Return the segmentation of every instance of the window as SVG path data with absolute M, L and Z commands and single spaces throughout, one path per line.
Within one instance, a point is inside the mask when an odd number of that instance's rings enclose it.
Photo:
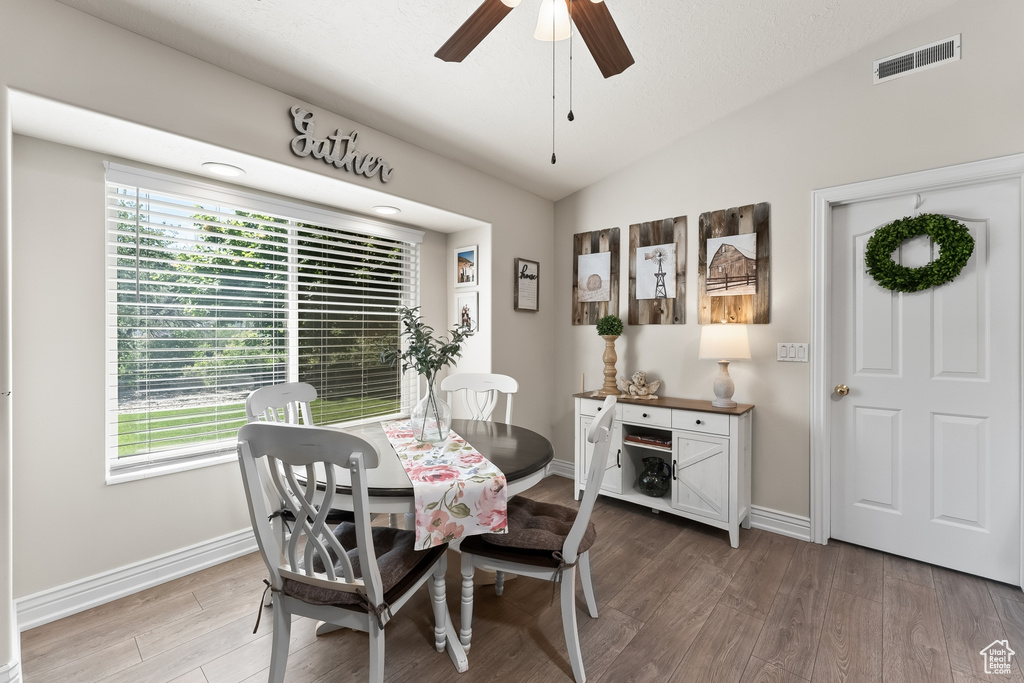
M 383 223 L 108 164 L 106 189 L 107 223 L 108 472 L 111 480 L 130 479 L 234 458 L 236 430 L 245 422 L 245 398 L 254 388 L 287 381 L 305 381 L 317 388 L 318 399 L 312 407 L 316 424 L 365 421 L 407 413 L 415 395 L 415 378 L 403 382 L 400 368 L 380 365 L 380 352 L 386 345 L 399 343 L 399 306 L 417 306 L 420 232 Z

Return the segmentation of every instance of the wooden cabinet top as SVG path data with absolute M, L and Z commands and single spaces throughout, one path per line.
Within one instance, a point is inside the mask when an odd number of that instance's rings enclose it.
M 659 397 L 655 399 L 640 399 L 627 397 L 620 395 L 617 402 L 623 403 L 675 409 L 679 409 L 718 413 L 730 415 L 742 415 L 754 409 L 754 404 L 740 404 L 732 408 L 723 408 L 713 406 L 711 401 L 703 400 L 668 397 Z M 594 392 L 574 393 L 574 398 L 581 398 L 599 400 L 605 398 Z

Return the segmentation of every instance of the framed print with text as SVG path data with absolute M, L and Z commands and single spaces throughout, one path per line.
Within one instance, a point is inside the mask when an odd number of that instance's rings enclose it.
M 514 311 L 539 311 L 539 262 L 520 258 L 515 258 L 514 262 L 515 266 L 514 271 Z

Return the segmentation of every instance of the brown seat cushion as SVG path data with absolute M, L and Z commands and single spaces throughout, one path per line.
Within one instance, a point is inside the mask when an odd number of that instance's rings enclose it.
M 385 602 L 391 603 L 427 572 L 447 549 L 447 544 L 420 551 L 415 550 L 415 532 L 385 527 L 373 527 L 371 531 L 383 587 Z M 283 581 L 283 593 L 312 604 L 338 606 L 365 612 L 365 608 L 355 593 L 333 590 L 289 579 Z M 362 577 L 357 551 L 355 525 L 345 521 L 335 529 L 335 535 L 347 552 L 356 578 Z M 314 562 L 314 571 L 323 572 L 324 566 L 318 557 Z M 339 576 L 343 575 L 340 569 L 340 563 L 334 563 Z
M 548 565 L 557 566 L 559 562 L 552 557 L 553 551 L 561 551 L 565 540 L 576 518 L 576 510 L 562 505 L 540 502 L 519 495 L 508 502 L 508 534 L 488 534 L 468 537 L 462 541 L 461 551 L 503 559 L 512 559 L 542 566 Z M 578 550 L 579 555 L 588 551 L 596 539 L 596 529 L 591 521 L 587 527 Z

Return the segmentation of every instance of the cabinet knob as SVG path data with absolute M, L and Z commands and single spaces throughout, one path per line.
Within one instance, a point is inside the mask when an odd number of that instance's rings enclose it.
M 697 419 L 696 422 L 697 425 L 699 425 L 703 424 L 703 421 L 699 419 Z
M 643 418 L 647 418 L 650 416 L 646 413 L 643 413 L 642 416 Z
M 603 407 L 598 407 L 597 410 L 597 412 L 600 412 L 601 411 Z

